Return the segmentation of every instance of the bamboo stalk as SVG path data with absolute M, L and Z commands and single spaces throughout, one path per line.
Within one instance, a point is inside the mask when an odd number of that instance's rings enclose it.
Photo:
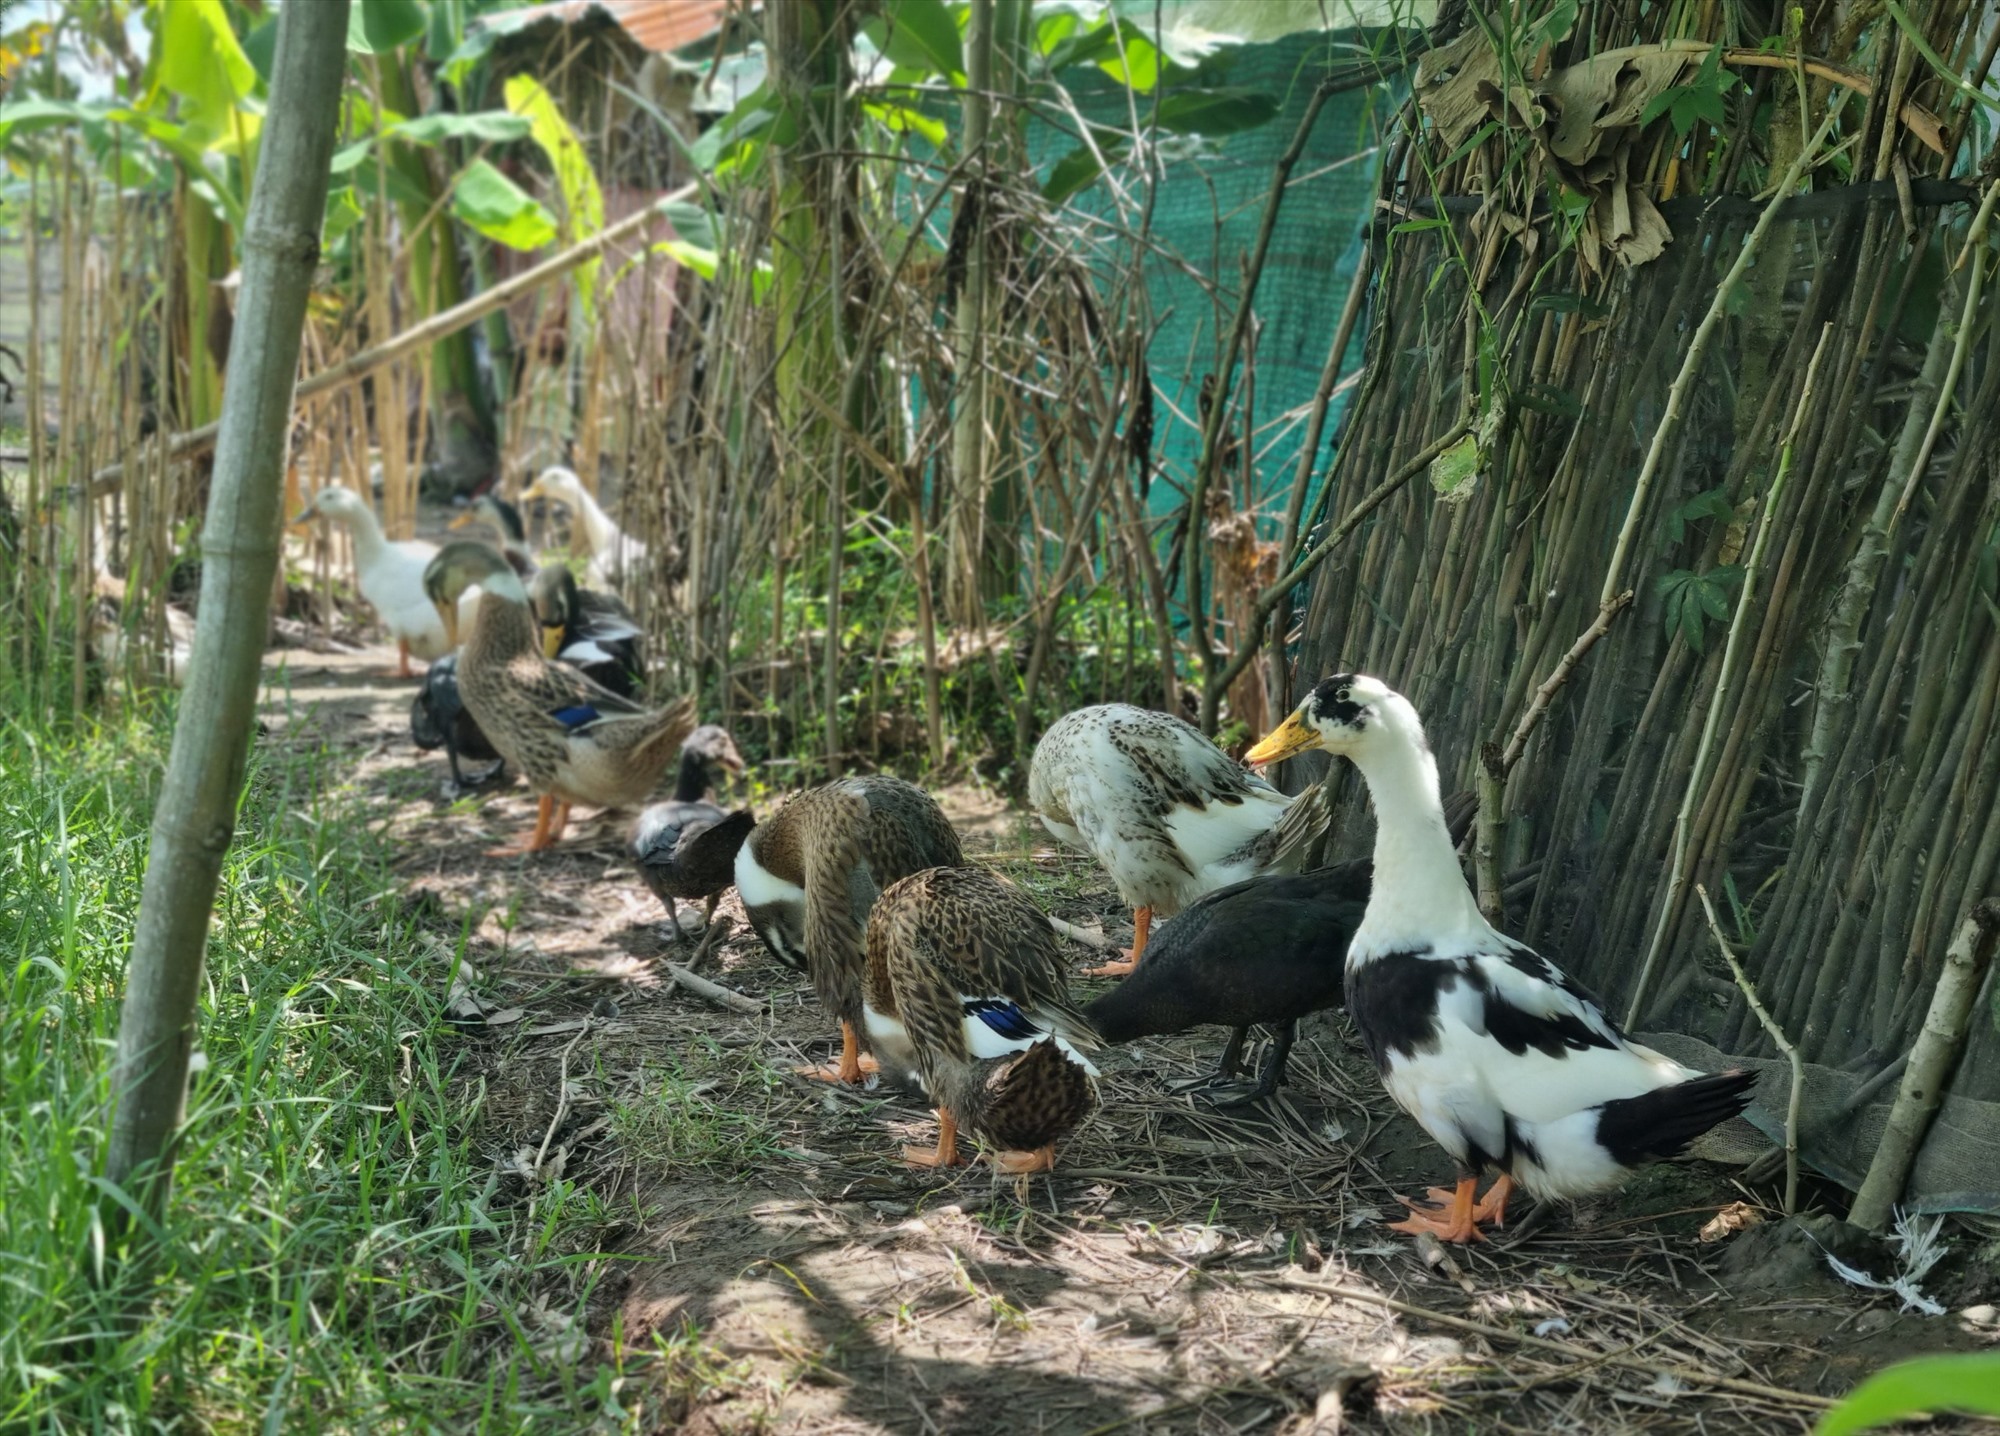
M 1667 888 L 1660 901 L 1658 916 L 1626 1013 L 1626 1026 L 1636 1026 L 1670 928 L 1680 914 L 1681 896 L 1688 877 L 1685 868 L 1690 818 L 1695 800 L 1704 782 L 1707 757 L 1730 696 L 1731 675 L 1755 595 L 1756 583 L 1771 536 L 1777 526 L 1777 510 L 1791 468 L 1797 434 L 1832 327 L 1827 325 L 1807 369 L 1801 396 L 1784 440 L 1777 470 L 1763 504 L 1755 539 L 1747 559 L 1722 658 L 1716 691 L 1708 706 L 1694 760 L 1674 826 L 1673 845 L 1667 871 Z
M 643 229 L 665 212 L 667 205 L 684 202 L 697 192 L 699 185 L 687 184 L 607 228 L 463 303 L 438 313 L 396 335 L 299 381 L 295 396 L 298 402 L 342 385 L 412 353 L 499 310 L 515 298 L 534 291 Z M 218 443 L 221 420 L 173 435 L 164 445 L 169 459 L 186 459 Z M 92 496 L 113 492 L 129 459 L 100 468 L 90 479 Z
M 1990 898 L 1974 908 L 1960 926 L 1949 951 L 1922 1029 L 1912 1050 L 1885 1131 L 1848 1217 L 1851 1223 L 1874 1231 L 1886 1228 L 1966 1043 L 1973 1004 L 2000 938 L 2000 903 Z
M 196 1007 L 215 887 L 233 833 L 253 725 L 280 521 L 279 504 L 301 332 L 315 264 L 345 68 L 346 0 L 326 0 L 280 12 L 270 104 L 242 247 L 244 279 L 203 546 L 204 562 L 193 662 L 155 815 L 112 1077 L 115 1104 L 105 1166 L 108 1183 L 132 1202 L 106 1199 L 104 1220 L 118 1231 L 129 1227 L 134 1210 L 157 1220 L 168 1194 L 195 1030 Z
M 1739 990 L 1782 1054 L 1789 1060 L 1791 1075 L 1785 1127 L 1784 1149 L 1786 1178 L 1783 1210 L 1788 1217 L 1797 1211 L 1798 1171 L 1798 1139 L 1804 1078 L 1803 1063 L 1798 1050 L 1759 999 L 1754 987 L 1732 948 L 1725 938 L 1705 886 L 1697 883 L 1696 891 L 1712 935 L 1730 970 Z

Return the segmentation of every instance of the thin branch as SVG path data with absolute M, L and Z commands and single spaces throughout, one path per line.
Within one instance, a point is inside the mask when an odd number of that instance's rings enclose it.
M 1750 979 L 1724 935 L 1705 886 L 1697 883 L 1696 892 L 1705 914 L 1710 931 L 1748 1005 L 1791 1065 L 1791 1082 L 1786 1115 L 1784 1148 L 1786 1176 L 1783 1209 L 1788 1216 L 1797 1211 L 1798 1169 L 1798 1139 L 1804 1078 L 1802 1057 L 1761 1001 Z

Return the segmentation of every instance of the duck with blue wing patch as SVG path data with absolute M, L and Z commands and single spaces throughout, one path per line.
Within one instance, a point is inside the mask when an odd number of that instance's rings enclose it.
M 904 1159 L 916 1167 L 959 1163 L 958 1132 L 965 1130 L 996 1147 L 997 1168 L 1015 1174 L 1052 1169 L 1055 1144 L 1082 1122 L 1097 1105 L 1097 1069 L 1085 1053 L 1099 1046 L 1099 1037 L 1068 997 L 1058 939 L 1043 913 L 1015 887 L 981 868 L 936 868 L 902 879 L 883 892 L 868 920 L 864 1019 L 871 1043 L 881 1058 L 913 1068 L 939 1112 L 939 1135 L 935 1148 L 905 1147 Z
M 1574 1197 L 1615 1187 L 1640 1165 L 1678 1155 L 1697 1136 L 1744 1109 L 1755 1073 L 1700 1074 L 1626 1038 L 1594 996 L 1550 962 L 1492 928 L 1483 918 L 1460 870 L 1440 805 L 1437 768 L 1414 707 L 1376 678 L 1346 673 L 1322 681 L 1282 725 L 1250 751 L 1249 762 L 1273 762 L 1316 747 L 1349 757 L 1366 779 L 1377 818 L 1373 888 L 1345 959 L 1347 1008 L 1393 1099 L 1459 1162 L 1459 1182 L 1453 1191 L 1432 1190 L 1435 1206 L 1417 1205 L 1397 1229 L 1462 1242 L 1481 1239 L 1480 1223 L 1499 1224 L 1515 1183 L 1538 1197 Z M 1500 1173 L 1485 1198 L 1475 1201 L 1475 1178 L 1482 1169 Z
M 424 571 L 424 587 L 454 643 L 459 635 L 459 598 L 476 585 L 480 593 L 459 659 L 458 678 L 464 703 L 496 750 L 521 769 L 540 796 L 536 829 L 524 845 L 498 850 L 500 855 L 552 847 L 566 822 L 570 804 L 579 802 L 613 808 L 636 806 L 652 795 L 693 724 L 693 700 L 685 699 L 651 712 L 599 685 L 568 665 L 548 660 L 537 641 L 526 590 L 504 557 L 484 544 L 460 541 L 446 546 Z

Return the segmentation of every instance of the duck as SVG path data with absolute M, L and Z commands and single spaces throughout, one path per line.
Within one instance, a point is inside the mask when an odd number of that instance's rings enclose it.
M 1123 982 L 1086 1004 L 1085 1015 L 1108 1044 L 1121 1044 L 1141 1037 L 1175 1034 L 1203 1024 L 1232 1028 L 1214 1073 L 1186 1089 L 1222 1108 L 1246 1107 L 1274 1095 L 1281 1084 L 1299 1019 L 1344 1006 L 1344 964 L 1347 944 L 1365 912 L 1372 881 L 1373 861 L 1357 858 L 1296 874 L 1266 873 L 1208 894 L 1155 929 L 1146 964 Z M 1268 1028 L 1273 1040 L 1254 1083 L 1236 1082 L 1238 1064 L 1252 1025 Z M 1448 827 L 1456 844 L 1471 827 L 1477 795 L 1465 790 L 1447 802 Z M 1255 943 L 1244 942 L 1246 931 L 1256 933 Z
M 636 695 L 645 676 L 641 631 L 630 609 L 614 594 L 581 587 L 566 564 L 552 563 L 539 567 L 528 586 L 529 597 L 541 630 L 544 656 L 573 665 L 611 691 L 627 698 Z
M 1029 774 L 1030 807 L 1058 841 L 1090 853 L 1110 875 L 1124 902 L 1133 909 L 1134 943 L 1123 958 L 1088 971 L 1091 976 L 1123 976 L 1133 971 L 1146 950 L 1153 919 L 1171 916 L 1202 895 L 1264 871 L 1296 866 L 1307 840 L 1324 830 L 1328 819 L 1327 799 L 1318 785 L 1296 800 L 1237 763 L 1192 725 L 1174 715 L 1124 704 L 1104 704 L 1072 711 L 1052 724 L 1035 747 Z
M 645 563 L 648 545 L 626 533 L 585 488 L 579 476 L 567 466 L 553 465 L 543 469 L 521 496 L 522 503 L 538 499 L 558 501 L 568 507 L 580 522 L 589 546 L 589 579 L 599 587 L 618 585 L 635 576 Z
M 726 729 L 712 724 L 697 727 L 682 745 L 676 786 L 670 799 L 648 806 L 640 815 L 631 834 L 631 852 L 645 882 L 664 905 L 676 942 L 681 936 L 675 899 L 706 899 L 702 926 L 707 928 L 721 895 L 733 883 L 736 853 L 755 822 L 747 808 L 731 814 L 707 798 L 723 772 L 742 774 L 746 766 Z
M 136 660 L 141 670 L 173 687 L 184 688 L 192 661 L 196 624 L 194 615 L 178 605 L 162 604 L 164 630 L 162 643 L 151 634 L 140 632 L 135 643 L 129 645 L 120 609 L 111 598 L 99 598 L 90 605 L 88 631 L 93 649 L 108 669 L 122 669 L 129 658 Z M 116 591 L 122 599 L 123 584 Z M 106 591 L 101 583 L 99 593 Z
M 539 567 L 528 544 L 525 527 L 518 507 L 489 490 L 480 495 L 450 521 L 448 527 L 454 531 L 467 528 L 476 522 L 485 521 L 499 536 L 499 548 L 524 582 L 532 578 Z
M 837 780 L 796 794 L 766 822 L 756 825 L 736 853 L 734 878 L 748 921 L 773 957 L 810 977 L 823 1007 L 841 1026 L 841 1053 L 831 1066 L 802 1069 L 802 1076 L 860 1086 L 880 1065 L 861 1049 L 866 924 L 875 900 L 886 886 L 928 868 L 961 866 L 963 856 L 958 836 L 933 798 L 919 787 L 888 775 L 864 775 Z
M 1439 795 L 1438 770 L 1415 707 L 1378 677 L 1344 672 L 1318 682 L 1295 711 L 1245 755 L 1260 765 L 1316 749 L 1350 758 L 1365 779 L 1377 820 L 1372 881 L 1364 914 L 1348 945 L 1345 969 L 1347 1010 L 1390 1095 L 1456 1162 L 1456 1187 L 1431 1189 L 1429 1203 L 1404 1198 L 1411 1215 L 1394 1229 L 1458 1243 L 1484 1240 L 1482 1225 L 1503 1225 L 1507 1200 L 1517 1184 L 1539 1199 L 1571 1198 L 1614 1189 L 1640 1167 L 1679 1155 L 1695 1137 L 1744 1110 L 1757 1077 L 1748 1071 L 1701 1074 L 1629 1039 L 1596 996 L 1529 947 L 1500 933 L 1483 917 L 1457 861 Z M 1486 1170 L 1498 1174 L 1485 1196 L 1476 1196 L 1477 1178 Z
M 453 647 L 444 624 L 425 592 L 425 570 L 439 552 L 436 546 L 421 540 L 388 541 L 372 507 L 354 491 L 337 484 L 322 488 L 292 520 L 294 526 L 318 517 L 340 524 L 349 531 L 353 544 L 357 586 L 398 645 L 398 678 L 414 677 L 410 662 L 412 655 L 428 662 L 444 656 Z
M 452 796 L 501 783 L 506 778 L 506 765 L 464 705 L 457 678 L 458 655 L 454 653 L 432 661 L 425 672 L 422 685 L 412 702 L 410 721 L 413 744 L 424 752 L 444 747 L 452 775 L 448 793 Z M 492 764 L 486 771 L 468 779 L 461 768 L 461 759 Z
M 424 572 L 425 589 L 454 643 L 459 636 L 458 602 L 466 590 L 476 585 L 482 590 L 458 658 L 457 675 L 464 704 L 498 753 L 522 771 L 539 795 L 536 829 L 523 844 L 494 851 L 496 856 L 544 850 L 560 837 L 574 802 L 613 808 L 637 807 L 651 796 L 694 725 L 694 702 L 688 698 L 648 711 L 602 687 L 571 667 L 548 659 L 540 646 L 525 587 L 501 554 L 481 542 L 459 541 L 444 546 Z
M 1098 1070 L 1085 1054 L 1101 1041 L 1068 995 L 1058 940 L 1046 917 L 1019 888 L 981 868 L 938 866 L 898 880 L 882 891 L 867 920 L 863 1021 L 877 1055 L 915 1072 L 937 1111 L 939 1130 L 934 1147 L 905 1146 L 902 1158 L 916 1168 L 958 1165 L 958 1133 L 967 1132 L 997 1148 L 995 1168 L 1015 1175 L 1054 1169 L 1054 1145 L 1096 1110 Z

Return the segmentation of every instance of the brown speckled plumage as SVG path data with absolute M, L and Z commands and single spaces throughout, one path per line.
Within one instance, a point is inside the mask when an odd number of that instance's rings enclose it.
M 899 1024 L 912 1063 L 933 1100 L 951 1112 L 959 1124 L 1003 1148 L 1026 1150 L 1046 1146 L 1077 1126 L 1097 1104 L 1092 1072 L 1054 1039 L 1059 1036 L 1079 1053 L 1101 1045 L 1094 1030 L 1070 999 L 1059 943 L 1045 916 L 1020 889 L 979 867 L 924 871 L 890 886 L 877 901 L 867 928 L 867 996 L 870 1032 L 886 1034 Z M 1011 1003 L 1040 1036 L 1023 1050 L 982 1058 L 968 1040 L 968 1003 Z
M 1307 839 L 1324 829 L 1328 809 L 1319 789 L 1295 802 L 1237 763 L 1185 721 L 1166 713 L 1116 703 L 1075 710 L 1049 727 L 1032 756 L 1029 786 L 1030 806 L 1056 837 L 1091 852 L 1110 875 L 1127 904 L 1169 916 L 1204 893 L 1263 871 L 1296 866 Z
M 791 962 L 791 950 L 805 954 L 805 967 L 827 1012 L 838 1020 L 861 1027 L 865 924 L 880 892 L 900 879 L 929 868 L 954 867 L 963 861 L 959 838 L 935 801 L 924 790 L 894 777 L 872 775 L 839 780 L 799 794 L 751 833 L 747 846 L 756 863 L 774 876 L 805 891 L 804 901 L 751 911 L 751 921 L 776 956 Z
M 651 796 L 694 725 L 694 701 L 686 697 L 658 711 L 646 711 L 608 691 L 570 666 L 545 659 L 537 643 L 534 622 L 522 587 L 500 555 L 480 544 L 450 544 L 433 563 L 425 580 L 434 600 L 455 605 L 459 592 L 474 582 L 483 586 L 470 631 L 463 635 L 457 674 L 463 702 L 497 751 L 522 770 L 537 791 L 565 801 L 611 807 L 637 806 Z M 565 724 L 555 714 L 593 708 L 599 716 L 591 722 Z

